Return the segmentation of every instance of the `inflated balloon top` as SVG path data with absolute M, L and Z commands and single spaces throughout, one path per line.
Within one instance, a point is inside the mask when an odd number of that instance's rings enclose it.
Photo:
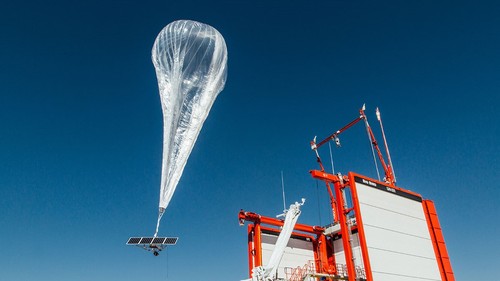
M 163 155 L 160 199 L 159 206 L 161 215 L 171 199 L 202 126 L 219 92 L 224 88 L 227 72 L 227 51 L 224 39 L 218 31 L 209 25 L 189 20 L 179 20 L 169 24 L 160 32 L 155 41 L 152 51 L 152 60 L 156 70 L 162 106 L 164 121 Z

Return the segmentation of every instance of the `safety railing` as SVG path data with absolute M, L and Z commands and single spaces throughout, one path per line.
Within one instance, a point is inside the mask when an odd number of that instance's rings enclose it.
M 325 276 L 325 273 L 319 272 L 316 271 L 316 266 L 314 261 L 308 261 L 304 266 L 295 268 L 285 267 L 286 281 L 309 281 L 308 277 L 313 279 L 309 280 L 318 280 L 315 278 L 319 276 L 326 277 L 326 280 L 347 280 L 348 274 L 347 265 L 338 263 L 336 265 L 336 271 L 335 275 Z M 366 280 L 366 274 L 365 269 L 359 266 L 355 266 L 356 275 L 357 280 Z
M 300 267 L 293 268 L 287 267 L 285 269 L 286 280 L 289 281 L 303 281 L 306 276 L 309 275 L 316 273 L 316 269 L 314 261 L 308 261 L 304 266 Z

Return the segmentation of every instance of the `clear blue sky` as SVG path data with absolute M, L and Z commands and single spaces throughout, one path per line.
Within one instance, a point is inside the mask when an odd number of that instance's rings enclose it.
M 326 191 L 309 177 L 308 170 L 318 168 L 308 143 L 314 136 L 325 137 L 357 116 L 358 108 L 365 102 L 372 125 L 376 124 L 374 109 L 380 106 L 399 185 L 435 201 L 457 280 L 490 280 L 496 276 L 500 259 L 500 234 L 499 219 L 500 179 L 499 118 L 496 111 L 500 100 L 500 3 L 494 1 L 223 1 L 6 1 L 0 8 L 0 197 L 0 280 L 173 280 L 235 281 L 247 277 L 246 228 L 238 226 L 237 213 L 241 208 L 273 217 L 282 210 L 280 172 L 284 173 L 288 201 L 308 198 L 299 223 L 324 224 L 328 221 Z M 130 235 L 153 235 L 157 217 L 162 149 L 162 116 L 155 74 L 150 57 L 154 38 L 167 23 L 179 19 L 197 20 L 215 26 L 225 37 L 230 58 L 227 85 L 213 106 L 162 223 L 160 235 L 180 237 L 178 244 L 158 257 L 124 244 Z M 343 148 L 334 150 L 336 169 L 346 174 L 349 170 L 376 177 L 364 128 L 361 124 L 342 136 Z M 321 151 L 328 160 L 328 150 Z

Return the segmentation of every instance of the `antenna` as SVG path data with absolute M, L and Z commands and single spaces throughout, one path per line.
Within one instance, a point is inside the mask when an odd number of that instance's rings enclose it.
M 376 109 L 376 113 L 377 119 L 379 122 L 381 128 L 382 134 L 383 139 L 387 155 L 389 164 L 392 171 L 393 176 L 394 180 L 394 185 L 396 182 L 396 178 L 395 174 L 394 169 L 391 158 L 388 145 L 385 134 L 382 121 L 381 119 L 381 115 L 378 106 Z
M 281 182 L 282 188 L 283 204 L 284 207 L 283 208 L 284 212 L 286 209 L 286 204 L 285 193 L 284 182 L 283 171 L 281 171 Z

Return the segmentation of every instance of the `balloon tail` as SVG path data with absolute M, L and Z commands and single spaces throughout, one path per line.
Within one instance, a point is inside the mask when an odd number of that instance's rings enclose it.
M 156 238 L 158 233 L 161 219 L 164 213 L 165 208 L 160 208 L 157 222 L 155 234 L 154 233 L 153 239 Z

